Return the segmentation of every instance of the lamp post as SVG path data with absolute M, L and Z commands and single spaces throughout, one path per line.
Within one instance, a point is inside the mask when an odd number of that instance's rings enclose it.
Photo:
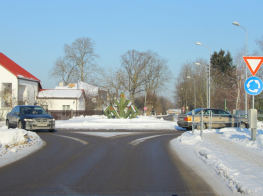
M 187 90 L 183 88 L 181 88 L 181 90 L 185 90 L 186 95 L 185 98 L 185 111 L 187 111 Z
M 193 79 L 194 81 L 194 91 L 195 105 L 195 110 L 196 108 L 196 92 L 195 83 L 195 79 L 190 77 L 191 76 L 187 76 L 188 79 Z
M 244 29 L 246 34 L 246 57 L 247 55 L 247 32 L 245 28 L 241 26 L 238 22 L 233 22 L 232 24 L 236 26 L 238 26 Z M 247 115 L 247 93 L 245 93 L 245 109 Z M 246 79 L 247 81 L 247 66 L 245 69 L 245 73 Z M 254 99 L 254 96 L 253 97 Z
M 209 80 L 208 85 L 209 91 L 208 89 L 209 92 L 208 101 L 209 99 L 208 104 L 208 108 L 210 108 L 210 96 L 211 98 L 210 93 L 210 66 L 211 68 L 210 63 L 210 56 L 211 52 L 209 47 L 200 43 L 201 42 L 196 42 L 196 45 L 199 45 L 207 47 L 209 50 Z
M 207 81 L 206 81 L 207 82 L 206 88 L 207 88 L 207 108 L 208 108 L 208 72 L 207 69 L 206 69 L 206 78 L 207 78 Z M 195 65 L 201 65 L 201 66 L 206 66 L 199 63 L 195 63 Z M 206 67 L 205 67 L 206 68 Z

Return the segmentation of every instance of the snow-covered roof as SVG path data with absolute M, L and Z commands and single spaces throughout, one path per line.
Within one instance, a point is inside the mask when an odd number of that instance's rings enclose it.
M 67 86 L 56 86 L 55 89 L 65 89 L 63 90 L 68 89 L 82 89 L 84 90 L 86 94 L 88 94 L 92 96 L 97 96 L 99 91 L 99 87 L 94 85 L 83 82 L 78 82 L 80 83 L 75 83 L 73 87 L 69 87 L 69 85 Z
M 17 78 L 24 79 L 34 80 L 40 82 L 40 80 L 27 71 L 16 63 L 2 53 L 0 53 L 0 65 L 16 76 Z
M 38 98 L 80 98 L 83 93 L 83 90 L 79 89 L 80 90 L 76 89 L 50 89 L 52 90 L 46 89 L 41 90 L 38 94 Z

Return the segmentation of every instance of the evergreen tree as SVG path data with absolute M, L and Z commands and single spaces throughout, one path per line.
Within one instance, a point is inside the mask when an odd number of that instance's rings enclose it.
M 218 71 L 222 72 L 223 74 L 227 74 L 235 69 L 235 65 L 233 65 L 233 59 L 229 51 L 227 51 L 227 53 L 223 50 L 221 49 L 218 53 L 216 52 L 213 53 L 211 57 L 211 65 L 212 69 L 216 69 Z
M 211 107 L 219 108 L 224 109 L 225 100 L 227 100 L 227 105 L 228 109 L 233 110 L 234 106 L 236 95 L 235 96 L 236 82 L 237 78 L 235 74 L 236 67 L 233 62 L 233 59 L 229 51 L 227 52 L 221 49 L 219 52 L 214 52 L 211 57 L 211 81 L 212 79 L 211 86 Z

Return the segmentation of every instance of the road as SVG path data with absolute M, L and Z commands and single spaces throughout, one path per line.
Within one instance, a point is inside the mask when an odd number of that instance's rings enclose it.
M 55 133 L 41 132 L 37 132 L 46 143 L 43 148 L 27 157 L 14 163 L 0 169 L 0 195 L 89 195 L 167 195 L 171 196 L 182 195 L 215 195 L 211 189 L 192 169 L 187 167 L 171 150 L 169 146 L 169 141 L 174 138 L 178 137 L 183 132 L 173 131 L 152 131 L 142 132 L 136 131 L 132 134 L 106 138 L 79 133 L 80 132 L 89 132 L 92 130 L 82 130 L 58 129 Z M 137 140 L 143 138 L 143 140 Z

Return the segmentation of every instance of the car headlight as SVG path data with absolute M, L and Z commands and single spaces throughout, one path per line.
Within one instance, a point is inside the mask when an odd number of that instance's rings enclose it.
M 50 119 L 50 121 L 55 121 L 55 119 Z
M 24 121 L 28 122 L 29 121 L 33 121 L 33 119 L 24 119 Z

